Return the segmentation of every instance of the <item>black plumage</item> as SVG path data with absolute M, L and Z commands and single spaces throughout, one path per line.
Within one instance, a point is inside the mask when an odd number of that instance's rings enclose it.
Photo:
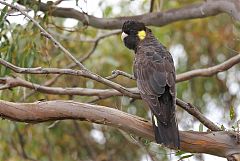
M 157 39 L 153 35 L 150 29 L 149 29 L 142 23 L 135 21 L 127 21 L 123 24 L 122 31 L 122 38 L 126 47 L 135 51 L 134 68 L 134 75 L 137 80 L 137 86 L 140 92 L 142 98 L 148 105 L 152 112 L 152 119 L 156 142 L 170 147 L 179 148 L 180 144 L 178 127 L 175 114 L 175 72 L 174 63 L 171 55 L 163 45 L 159 43 Z

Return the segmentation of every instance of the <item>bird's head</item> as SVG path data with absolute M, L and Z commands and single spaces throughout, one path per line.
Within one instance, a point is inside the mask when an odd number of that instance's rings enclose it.
M 127 48 L 134 50 L 135 50 L 139 41 L 143 40 L 146 36 L 146 29 L 145 24 L 137 21 L 125 21 L 122 27 L 122 33 L 121 38 Z

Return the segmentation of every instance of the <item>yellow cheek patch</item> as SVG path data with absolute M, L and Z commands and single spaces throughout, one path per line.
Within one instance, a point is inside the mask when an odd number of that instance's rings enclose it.
M 139 39 L 142 40 L 146 37 L 146 32 L 144 30 L 140 30 L 142 31 L 139 31 L 137 35 L 138 35 Z

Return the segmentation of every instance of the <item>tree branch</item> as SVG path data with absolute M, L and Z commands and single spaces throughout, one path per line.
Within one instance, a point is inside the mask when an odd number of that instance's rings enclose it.
M 177 9 L 172 9 L 165 12 L 158 12 L 142 14 L 142 15 L 122 17 L 112 18 L 99 18 L 83 13 L 71 8 L 65 8 L 53 6 L 50 6 L 44 3 L 40 3 L 35 1 L 27 2 L 29 4 L 39 4 L 39 10 L 45 12 L 49 12 L 52 16 L 66 18 L 72 18 L 81 21 L 83 24 L 97 28 L 104 29 L 120 29 L 125 21 L 130 19 L 135 20 L 141 21 L 147 25 L 158 26 L 163 26 L 177 21 L 190 19 L 201 18 L 218 15 L 218 14 L 225 13 L 229 14 L 230 16 L 239 21 L 240 19 L 240 7 L 239 0 L 208 0 L 198 4 L 194 4 L 190 5 Z M 25 4 L 22 0 L 17 2 L 23 5 Z
M 70 75 L 81 76 L 92 79 L 115 89 L 127 95 L 126 88 L 118 84 L 108 80 L 109 78 L 111 79 L 117 77 L 118 75 L 122 75 L 133 79 L 134 77 L 121 71 L 115 70 L 118 71 L 112 74 L 114 75 L 107 77 L 107 79 L 101 77 L 93 73 L 87 72 L 89 71 L 79 70 L 66 69 L 50 68 L 44 68 L 40 67 L 34 68 L 24 68 L 18 67 L 8 62 L 1 58 L 0 59 L 0 64 L 1 64 L 17 73 L 28 74 L 63 74 Z M 240 62 L 240 54 L 238 54 L 222 63 L 212 67 L 194 70 L 183 73 L 176 76 L 176 81 L 177 83 L 191 79 L 195 77 L 202 76 L 206 77 L 207 76 L 211 76 L 220 72 L 221 72 L 225 71 L 229 69 Z
M 27 155 L 25 148 L 26 143 L 24 137 L 24 136 L 19 130 L 17 125 L 16 124 L 15 122 L 15 130 L 18 136 L 18 138 L 21 150 L 20 154 L 23 159 L 31 161 L 37 161 L 37 160 L 32 158 Z
M 70 75 L 81 76 L 94 80 L 112 88 L 130 97 L 138 97 L 138 94 L 133 93 L 124 87 L 116 83 L 102 77 L 96 74 L 86 70 L 76 70 L 68 69 L 50 68 L 44 68 L 40 67 L 34 68 L 24 68 L 18 67 L 0 58 L 0 64 L 4 65 L 4 66 L 9 68 L 15 72 L 18 73 L 27 74 L 63 74 Z
M 23 87 L 29 88 L 42 93 L 60 95 L 73 95 L 90 96 L 107 97 L 116 96 L 120 96 L 124 95 L 116 90 L 110 89 L 100 89 L 80 88 L 76 87 L 72 88 L 52 87 L 49 87 L 33 83 L 25 80 L 18 77 L 3 77 L 5 78 L 0 78 L 0 84 L 5 84 L 2 86 L 0 86 L 0 90 L 9 89 L 20 86 Z M 131 88 L 127 89 L 132 92 L 136 92 L 134 88 L 130 89 Z
M 82 148 L 83 147 L 84 147 L 90 157 L 93 161 L 95 160 L 99 160 L 97 158 L 97 153 L 96 153 L 94 148 L 92 147 L 93 146 L 91 145 L 95 143 L 92 143 L 92 139 L 87 136 L 86 133 L 83 132 L 80 127 L 77 121 L 75 120 L 74 119 L 73 124 L 75 129 L 76 129 L 73 134 L 73 136 L 75 139 L 79 147 L 80 144 Z M 80 135 L 81 137 L 81 138 L 79 137 Z M 81 151 L 81 149 L 78 150 Z
M 8 6 L 19 11 L 22 14 L 32 21 L 40 30 L 42 35 L 43 35 L 49 39 L 62 50 L 65 54 L 66 55 L 72 60 L 82 69 L 87 70 L 71 53 L 65 48 L 62 46 L 60 42 L 59 42 L 43 28 L 37 21 L 30 16 L 24 11 L 19 7 L 5 2 L 0 0 L 0 3 L 4 5 Z
M 112 75 L 105 78 L 109 80 L 110 80 L 115 78 L 119 76 L 120 75 L 121 75 L 130 79 L 135 80 L 136 80 L 133 75 L 127 73 L 119 70 L 114 70 L 113 72 L 112 70 Z
M 76 95 L 93 96 L 97 96 L 100 98 L 108 98 L 114 96 L 122 96 L 124 95 L 120 92 L 116 90 L 112 89 L 98 89 L 78 88 L 71 88 L 51 87 L 47 87 L 32 83 L 17 77 L 15 78 L 10 77 L 6 77 L 4 78 L 0 78 L 0 84 L 4 84 L 0 89 L 10 89 L 14 87 L 20 86 L 32 89 L 41 92 L 50 94 L 65 95 Z M 176 100 L 176 104 L 198 119 L 205 126 L 213 131 L 221 131 L 221 128 L 220 128 L 208 119 L 203 115 L 200 112 L 195 106 L 189 103 L 187 103 L 177 98 Z M 139 92 L 136 88 L 127 88 L 127 90 L 132 92 L 133 93 L 138 93 L 138 97 L 135 97 L 135 99 L 139 99 L 141 98 Z
M 201 113 L 198 109 L 198 108 L 193 105 L 189 103 L 187 103 L 177 98 L 176 99 L 176 104 L 181 107 L 185 110 L 190 114 L 197 118 L 199 121 L 209 129 L 211 129 L 213 131 L 221 131 L 222 129 L 220 128 L 207 118 L 202 114 Z
M 80 38 L 78 34 L 76 37 L 71 37 L 67 35 L 63 35 L 62 33 L 58 33 L 54 31 L 50 30 L 49 31 L 50 33 L 61 39 L 63 39 L 71 41 L 77 41 L 82 42 L 95 43 L 100 40 L 120 33 L 122 32 L 120 30 L 116 30 L 112 31 L 102 34 L 100 34 L 94 38 L 85 37 L 81 37 L 81 36 L 80 34 Z
M 88 39 L 89 42 L 94 42 L 94 45 L 93 46 L 83 57 L 79 58 L 78 59 L 80 63 L 82 63 L 86 60 L 93 54 L 97 47 L 100 41 L 105 38 L 113 35 L 118 33 L 120 31 L 113 31 L 115 32 L 110 32 L 106 34 L 102 35 L 99 36 L 94 39 L 91 39 L 93 40 Z M 51 79 L 44 83 L 43 86 L 50 86 L 54 84 L 58 79 L 58 78 L 62 76 L 62 74 L 58 74 L 56 75 Z M 20 99 L 21 102 L 33 94 L 34 94 L 35 91 L 31 92 L 24 96 Z M 67 64 L 66 68 L 73 68 L 77 66 L 75 63 L 72 63 L 68 65 Z
M 150 2 L 150 6 L 149 11 L 150 13 L 153 12 L 154 6 L 154 1 L 156 0 L 151 0 Z
M 229 69 L 235 65 L 239 63 L 240 63 L 240 54 L 236 55 L 222 63 L 208 68 L 198 69 L 190 71 L 180 74 L 179 73 L 176 77 L 176 82 L 180 82 L 185 81 L 191 79 L 195 77 L 200 77 L 198 76 L 204 77 L 208 77 L 217 74 L 217 73 L 225 71 Z
M 56 120 L 73 119 L 92 122 L 112 126 L 118 128 L 130 133 L 152 140 L 154 139 L 154 136 L 151 124 L 150 122 L 144 119 L 115 109 L 102 106 L 79 103 L 71 101 L 49 101 L 45 102 L 25 103 L 15 103 L 4 101 L 0 101 L 0 114 L 2 118 L 9 119 L 15 121 L 33 123 L 37 123 Z M 235 137 L 226 132 L 192 132 L 180 131 L 180 149 L 187 152 L 198 153 L 205 153 L 223 157 L 226 157 L 233 154 L 240 154 L 240 144 L 237 144 Z
M 81 91 L 82 89 L 76 90 L 78 89 L 68 89 L 68 93 L 66 89 L 54 88 L 47 87 L 41 86 L 38 90 L 43 92 L 55 94 L 71 94 L 69 93 L 78 94 L 93 95 L 97 93 L 97 92 L 100 94 L 96 95 L 100 98 L 107 98 L 112 96 L 125 95 L 134 98 L 140 98 L 139 91 L 135 88 L 128 88 L 128 89 L 116 83 L 111 82 L 113 83 L 111 87 L 117 90 L 109 91 L 110 95 L 107 95 L 104 90 L 102 94 L 99 90 L 94 91 L 91 89 Z M 40 68 L 22 68 L 15 66 L 12 64 L 0 58 L 0 64 L 1 64 L 11 69 L 16 72 L 21 73 L 42 74 L 47 71 L 47 73 L 62 74 L 67 74 L 85 76 L 92 79 L 91 77 L 84 75 L 84 71 L 80 71 L 68 69 Z M 187 72 L 186 78 L 183 76 L 179 78 L 177 75 L 177 82 L 182 81 L 187 78 L 188 79 L 195 77 L 199 75 L 202 76 L 202 72 L 203 73 L 210 75 L 218 73 L 218 72 L 226 70 L 238 63 L 239 63 L 240 59 L 240 55 L 237 55 L 223 63 L 207 69 L 202 69 L 198 70 L 197 74 L 193 71 Z M 189 113 L 195 117 L 202 123 L 207 127 L 213 131 L 217 131 L 221 129 L 199 112 L 197 108 L 190 104 L 177 99 L 176 102 L 177 104 Z M 9 88 L 12 86 L 8 83 L 5 83 L 5 86 L 1 87 L 4 89 Z M 108 85 L 108 81 L 107 83 L 104 78 L 99 79 L 101 80 Z M 33 88 L 33 86 L 31 86 L 27 88 Z M 96 80 L 100 82 L 102 82 L 97 79 Z M 100 95 L 103 94 L 104 92 L 104 95 Z

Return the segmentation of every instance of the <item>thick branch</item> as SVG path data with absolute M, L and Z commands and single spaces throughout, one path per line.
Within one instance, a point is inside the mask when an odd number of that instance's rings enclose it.
M 102 29 L 120 29 L 124 21 L 131 19 L 132 20 L 137 20 L 143 22 L 147 25 L 158 26 L 163 26 L 170 23 L 182 20 L 192 19 L 199 18 L 203 18 L 211 16 L 214 16 L 218 14 L 225 13 L 229 14 L 230 16 L 239 21 L 240 19 L 240 7 L 239 0 L 208 0 L 202 3 L 189 5 L 178 9 L 174 9 L 163 12 L 146 13 L 141 15 L 124 17 L 110 18 L 99 18 L 83 13 L 71 8 L 65 8 L 53 6 L 49 6 L 44 3 L 39 3 L 39 9 L 44 12 L 48 12 L 53 16 L 57 17 L 70 18 L 76 19 L 84 23 L 83 24 Z M 18 3 L 24 4 L 22 0 Z M 35 4 L 39 2 L 34 1 Z
M 100 98 L 108 98 L 114 96 L 122 96 L 124 95 L 120 92 L 116 90 L 110 89 L 98 89 L 78 88 L 71 88 L 51 87 L 43 86 L 36 84 L 32 83 L 17 77 L 15 78 L 10 77 L 6 77 L 4 78 L 0 78 L 0 84 L 4 84 L 0 89 L 1 90 L 6 89 L 10 89 L 14 87 L 20 86 L 32 89 L 41 92 L 50 94 L 65 95 L 76 95 L 93 96 L 97 96 Z M 213 131 L 221 131 L 221 128 L 220 128 L 208 119 L 203 115 L 200 112 L 196 107 L 189 103 L 187 103 L 177 98 L 176 100 L 176 104 L 198 119 L 205 126 Z M 139 92 L 136 88 L 127 88 L 127 90 L 133 92 L 131 93 L 139 94 L 135 97 L 133 98 L 137 99 L 141 98 Z
M 57 120 L 70 119 L 74 119 L 98 123 L 115 127 L 136 135 L 153 140 L 154 136 L 150 122 L 145 120 L 142 118 L 114 109 L 102 106 L 80 103 L 69 101 L 53 101 L 30 103 L 15 103 L 4 101 L 0 101 L 0 111 L 1 117 L 15 121 L 25 122 L 32 123 L 36 123 Z M 180 148 L 181 150 L 189 152 L 205 153 L 223 157 L 226 157 L 232 154 L 240 153 L 240 144 L 236 143 L 235 137 L 226 132 L 180 132 L 181 147 Z
M 65 74 L 85 76 L 85 77 L 98 81 L 111 87 L 117 90 L 108 90 L 109 93 L 115 96 L 120 95 L 125 95 L 134 98 L 140 98 L 138 91 L 135 89 L 128 89 L 120 85 L 113 82 L 107 80 L 101 77 L 94 75 L 91 74 L 84 71 L 74 70 L 69 69 L 43 68 L 22 68 L 15 66 L 12 64 L 0 58 L 0 64 L 1 64 L 9 68 L 18 73 L 45 74 L 53 73 L 56 74 Z M 231 67 L 236 64 L 240 61 L 240 55 L 237 55 L 223 63 L 213 67 L 206 69 L 200 69 L 204 72 L 197 72 L 199 73 L 197 74 L 193 71 L 192 77 L 191 74 L 191 70 L 186 76 L 186 78 L 189 79 L 198 75 L 202 76 L 202 73 L 204 73 L 210 75 L 215 74 L 221 71 L 229 69 Z M 195 117 L 202 123 L 207 127 L 213 131 L 214 131 L 222 130 L 212 122 L 209 120 L 199 112 L 197 108 L 190 104 L 188 104 L 178 99 L 177 100 L 177 104 L 189 113 Z M 112 96 L 110 95 L 105 95 L 108 93 L 104 93 L 104 95 L 100 96 L 102 93 L 98 90 L 95 91 L 95 93 L 92 89 L 83 91 L 78 91 L 74 89 L 68 89 L 66 93 L 66 89 L 53 88 L 41 86 L 41 88 L 39 85 L 38 91 L 43 92 L 54 94 L 55 93 L 59 94 L 65 92 L 65 94 L 71 94 L 69 93 L 77 94 L 92 95 L 96 94 L 96 92 L 99 92 L 98 96 L 101 98 L 106 98 Z M 6 83 L 5 81 L 5 86 L 2 87 L 2 89 L 8 88 L 12 88 L 11 83 Z M 26 87 L 26 83 L 20 83 L 21 85 Z M 183 82 L 184 78 L 185 77 L 180 77 Z M 34 87 L 29 85 L 28 88 L 32 88 Z M 178 76 L 177 79 L 177 83 L 179 79 L 179 77 Z M 111 83 L 110 85 L 108 84 Z

